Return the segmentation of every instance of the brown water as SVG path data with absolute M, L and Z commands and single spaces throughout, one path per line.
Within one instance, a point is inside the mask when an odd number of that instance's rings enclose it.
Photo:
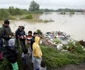
M 73 39 L 78 40 L 85 40 L 85 15 L 80 14 L 78 13 L 72 16 L 68 15 L 61 15 L 57 13 L 53 13 L 49 14 L 42 14 L 40 17 L 40 19 L 45 20 L 54 20 L 54 22 L 44 23 L 40 23 L 38 22 L 34 24 L 34 23 L 29 22 L 20 20 L 13 21 L 12 20 L 10 25 L 13 32 L 17 29 L 19 25 L 21 25 L 25 26 L 25 28 L 26 34 L 29 30 L 36 31 L 34 30 L 39 29 L 45 33 L 45 32 L 50 31 L 62 31 L 68 33 L 66 34 L 70 34 Z

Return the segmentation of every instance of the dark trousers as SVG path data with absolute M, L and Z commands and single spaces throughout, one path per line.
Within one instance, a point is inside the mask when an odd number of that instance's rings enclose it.
M 10 40 L 5 40 L 4 38 L 4 40 L 3 43 L 4 41 L 3 48 L 3 55 L 4 57 L 7 53 L 8 47 L 8 41 Z
M 4 45 L 7 46 L 8 46 L 8 41 L 10 40 L 4 40 Z
M 20 40 L 17 38 L 16 37 L 16 41 L 15 44 L 16 42 L 16 47 L 19 48 L 20 44 Z
M 25 40 L 20 40 L 20 44 L 22 49 L 22 51 L 26 48 L 25 44 Z

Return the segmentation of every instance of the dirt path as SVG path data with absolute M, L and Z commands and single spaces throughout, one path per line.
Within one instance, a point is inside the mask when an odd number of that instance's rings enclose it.
M 61 68 L 55 69 L 53 70 L 85 70 L 85 63 L 81 63 L 83 64 L 75 65 L 66 65 L 66 66 Z

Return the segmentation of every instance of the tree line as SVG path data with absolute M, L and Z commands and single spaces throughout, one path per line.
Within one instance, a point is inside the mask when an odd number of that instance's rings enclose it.
M 0 9 L 0 20 L 10 19 L 12 15 L 13 16 L 16 15 L 20 15 L 32 13 L 37 13 L 50 12 L 63 12 L 61 11 L 68 12 L 83 12 L 85 10 L 79 9 L 67 9 L 69 8 L 63 9 L 59 9 L 55 10 L 51 9 L 40 9 L 40 5 L 34 1 L 33 0 L 30 4 L 30 6 L 28 10 L 26 9 L 21 9 L 12 7 L 14 6 L 7 8 L 9 9 Z

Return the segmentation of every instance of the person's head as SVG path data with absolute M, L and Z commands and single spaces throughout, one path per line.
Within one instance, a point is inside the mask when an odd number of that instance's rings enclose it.
M 5 20 L 4 22 L 4 26 L 8 27 L 10 23 L 9 20 Z
M 15 37 L 15 33 L 12 32 L 11 36 L 13 37 L 14 35 Z
M 23 26 L 21 26 L 22 30 L 24 30 L 26 28 Z
M 32 35 L 32 31 L 28 31 L 28 35 Z
M 27 54 L 28 53 L 28 49 L 26 48 L 24 48 L 23 51 L 24 54 Z
M 11 39 L 8 41 L 8 45 L 11 46 L 15 46 L 15 39 Z
M 24 30 L 24 26 L 19 26 L 19 28 L 21 31 Z
M 37 32 L 34 32 L 33 35 L 35 37 L 38 35 Z
M 36 36 L 35 39 L 35 41 L 38 45 L 40 42 L 40 37 Z
M 44 61 L 41 61 L 41 67 L 45 67 L 46 66 Z
M 18 26 L 18 29 L 22 28 L 20 27 L 22 26 Z

